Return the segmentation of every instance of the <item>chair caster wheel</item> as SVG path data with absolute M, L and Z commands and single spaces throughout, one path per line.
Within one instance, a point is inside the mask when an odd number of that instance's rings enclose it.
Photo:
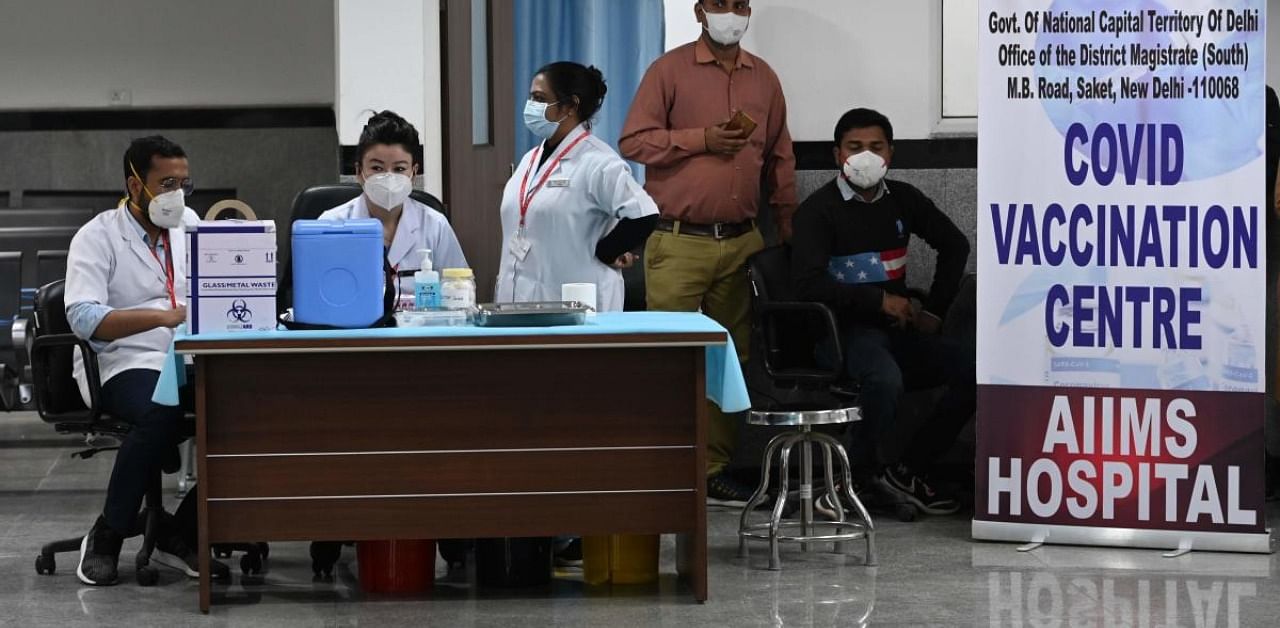
M 35 563 L 36 572 L 41 575 L 51 575 L 55 573 L 56 567 L 56 563 L 54 555 L 50 554 L 41 554 L 36 558 Z
M 240 560 L 240 566 L 244 576 L 259 574 L 262 572 L 262 560 L 260 556 L 255 553 L 245 553 Z
M 901 522 L 912 522 L 916 520 L 918 516 L 918 510 L 913 505 L 907 504 L 899 504 L 895 509 L 895 517 Z
M 141 566 L 137 568 L 135 573 L 137 582 L 140 586 L 147 587 L 155 586 L 159 580 L 159 573 L 156 568 L 148 566 Z
M 210 561 L 211 580 L 215 582 L 229 582 L 231 578 L 231 572 L 229 567 L 225 563 L 215 560 Z
M 269 558 L 270 549 L 268 543 L 264 542 L 258 542 L 257 545 L 259 553 L 264 560 Z

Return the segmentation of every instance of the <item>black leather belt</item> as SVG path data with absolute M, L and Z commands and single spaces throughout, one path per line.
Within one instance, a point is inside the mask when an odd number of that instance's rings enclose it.
M 663 218 L 658 221 L 656 229 L 662 231 L 675 233 L 681 235 L 688 235 L 710 237 L 718 240 L 735 238 L 751 232 L 755 229 L 755 221 L 751 219 L 735 223 L 700 224 Z

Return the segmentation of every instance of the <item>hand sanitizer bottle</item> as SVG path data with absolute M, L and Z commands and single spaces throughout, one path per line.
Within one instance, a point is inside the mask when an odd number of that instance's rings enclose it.
M 441 286 L 439 273 L 433 269 L 430 249 L 422 249 L 419 251 L 422 260 L 420 270 L 414 274 L 415 296 L 415 309 L 422 311 L 434 310 L 441 308 Z

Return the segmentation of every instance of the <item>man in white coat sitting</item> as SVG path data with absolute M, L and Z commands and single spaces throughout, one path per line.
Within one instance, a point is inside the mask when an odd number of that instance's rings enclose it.
M 177 326 L 186 320 L 185 224 L 197 221 L 196 213 L 185 207 L 185 196 L 191 189 L 188 161 L 182 148 L 161 135 L 134 139 L 124 156 L 123 171 L 128 195 L 116 209 L 100 213 L 78 231 L 69 248 L 65 289 L 66 316 L 74 333 L 94 346 L 102 383 L 100 402 L 103 411 L 133 425 L 118 451 L 109 482 L 105 507 L 82 542 L 77 577 L 87 585 L 111 585 L 117 581 L 117 566 L 123 540 L 138 533 L 139 510 L 151 480 L 163 468 L 176 467 L 177 445 L 182 441 L 182 407 L 157 405 L 150 400 Z M 173 517 L 166 516 L 157 539 L 155 559 L 196 576 L 196 554 L 185 539 L 193 538 L 192 530 L 180 530 Z M 77 350 L 74 373 L 83 397 L 89 399 L 83 359 Z

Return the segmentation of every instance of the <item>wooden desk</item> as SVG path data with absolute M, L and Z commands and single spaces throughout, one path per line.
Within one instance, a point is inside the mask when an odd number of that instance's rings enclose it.
M 673 533 L 683 535 L 682 572 L 698 601 L 707 599 L 705 476 L 706 411 L 705 346 L 725 343 L 723 332 L 302 340 L 178 340 L 176 351 L 195 355 L 200 548 L 225 542 L 450 538 Z M 211 600 L 208 551 L 200 551 L 199 605 L 207 613 Z

